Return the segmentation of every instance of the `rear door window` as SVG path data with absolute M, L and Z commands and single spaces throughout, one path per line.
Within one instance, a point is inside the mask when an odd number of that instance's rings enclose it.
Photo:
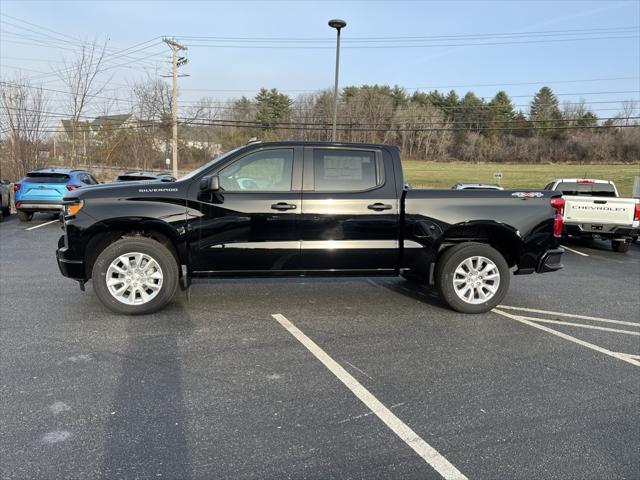
M 592 193 L 593 196 L 608 197 L 616 197 L 616 194 L 614 186 L 610 184 L 593 184 Z
M 373 151 L 337 149 L 315 149 L 313 157 L 314 187 L 315 192 L 333 192 L 364 191 L 382 185 L 384 181 L 382 163 Z
M 22 182 L 29 183 L 56 183 L 63 184 L 69 181 L 70 179 L 69 175 L 65 174 L 55 173 L 47 173 L 34 172 L 27 174 L 27 177 Z
M 561 190 L 565 196 L 593 196 L 616 197 L 614 185 L 603 183 L 590 183 L 568 182 L 560 182 L 556 188 L 556 190 Z

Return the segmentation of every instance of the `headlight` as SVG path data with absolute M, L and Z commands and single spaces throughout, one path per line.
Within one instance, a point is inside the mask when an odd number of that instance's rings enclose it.
M 80 201 L 73 203 L 67 204 L 65 205 L 64 214 L 65 218 L 72 217 L 76 216 L 79 211 L 83 208 L 84 204 L 84 203 L 81 199 Z

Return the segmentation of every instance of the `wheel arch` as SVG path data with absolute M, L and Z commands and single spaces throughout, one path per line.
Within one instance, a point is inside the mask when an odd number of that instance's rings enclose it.
M 491 220 L 481 220 L 461 223 L 452 225 L 444 231 L 436 248 L 436 256 L 439 257 L 450 247 L 461 243 L 470 242 L 488 244 L 502 254 L 506 261 L 509 267 L 516 266 L 519 262 L 522 254 L 524 242 L 517 229 L 509 225 Z
M 137 218 L 122 218 L 101 222 L 85 234 L 86 242 L 84 263 L 86 278 L 90 278 L 93 267 L 98 256 L 107 246 L 122 238 L 140 236 L 153 239 L 166 246 L 172 253 L 178 265 L 189 265 L 189 258 L 186 240 L 174 226 L 157 219 L 135 217 Z M 181 277 L 183 272 L 178 267 Z

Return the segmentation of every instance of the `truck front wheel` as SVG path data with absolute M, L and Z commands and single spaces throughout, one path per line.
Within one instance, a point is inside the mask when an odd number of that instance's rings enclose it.
M 133 315 L 152 313 L 161 309 L 173 298 L 178 284 L 178 267 L 174 256 L 164 245 L 152 239 L 144 237 L 129 237 L 117 241 L 102 251 L 95 261 L 92 272 L 92 278 L 96 295 L 106 307 L 117 313 Z
M 440 257 L 436 264 L 435 273 L 436 287 L 442 299 L 453 309 L 462 313 L 484 313 L 489 311 L 500 303 L 508 291 L 510 279 L 510 274 L 508 265 L 501 253 L 488 245 L 477 243 L 464 243 L 448 248 Z

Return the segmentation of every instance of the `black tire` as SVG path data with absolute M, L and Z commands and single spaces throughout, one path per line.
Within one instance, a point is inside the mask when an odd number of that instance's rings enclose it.
M 179 276 L 178 267 L 176 259 L 170 250 L 160 243 L 152 239 L 144 237 L 131 237 L 121 239 L 110 245 L 100 253 L 95 262 L 92 271 L 92 278 L 95 292 L 102 303 L 111 310 L 117 313 L 132 315 L 150 314 L 163 308 L 173 298 L 178 284 Z M 138 305 L 131 305 L 120 302 L 110 293 L 107 284 L 107 271 L 112 262 L 120 256 L 133 252 L 139 252 L 147 255 L 157 262 L 163 274 L 162 286 L 156 296 L 146 303 Z
M 10 207 L 7 207 L 2 209 L 2 215 L 6 217 L 9 217 L 11 215 L 11 211 Z
M 631 243 L 631 241 L 629 241 L 613 239 L 611 243 L 612 243 L 612 250 L 615 252 L 623 253 L 628 251 L 630 247 Z
M 33 212 L 27 212 L 19 210 L 17 212 L 18 219 L 22 222 L 28 222 L 32 220 L 33 216 Z
M 448 306 L 457 311 L 463 313 L 476 314 L 488 312 L 500 303 L 508 291 L 510 280 L 510 273 L 508 265 L 502 254 L 489 245 L 469 242 L 457 245 L 449 248 L 441 255 L 436 264 L 435 273 L 436 288 L 441 298 Z M 471 303 L 464 300 L 457 294 L 454 285 L 455 271 L 465 260 L 472 257 L 484 257 L 494 263 L 499 273 L 499 282 L 496 292 L 487 301 L 480 303 Z M 473 290 L 471 294 L 475 297 Z

